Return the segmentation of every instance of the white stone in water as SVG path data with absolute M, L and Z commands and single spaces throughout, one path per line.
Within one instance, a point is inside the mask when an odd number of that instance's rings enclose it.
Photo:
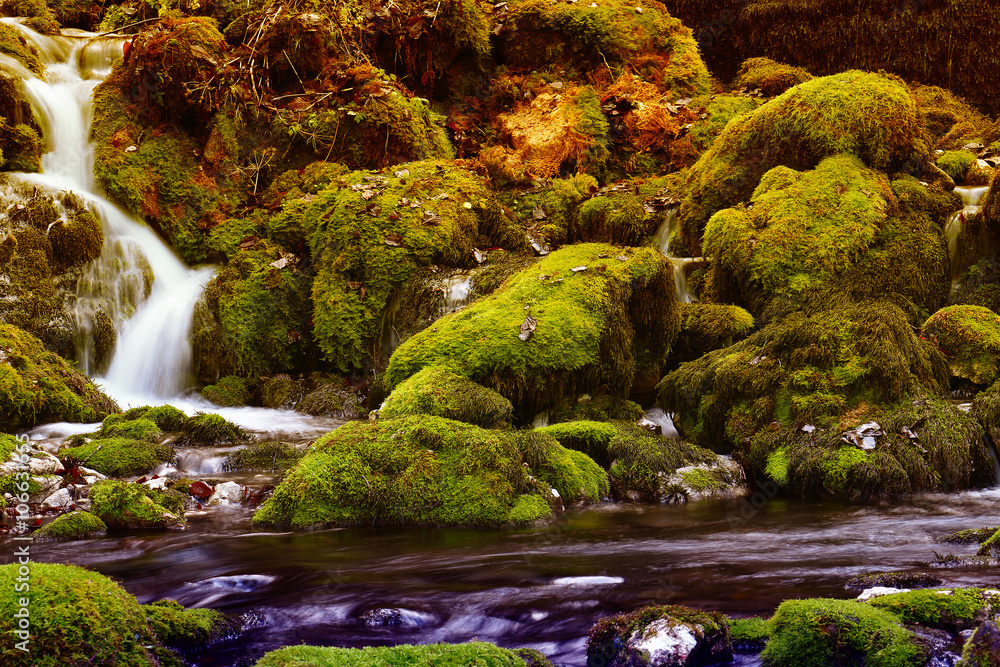
M 866 601 L 874 598 L 897 593 L 909 592 L 912 589 L 905 589 L 890 587 L 875 587 L 864 590 L 856 599 L 859 601 Z
M 63 488 L 48 496 L 42 503 L 44 506 L 52 508 L 61 508 L 66 507 L 74 503 L 70 490 Z
M 35 450 L 32 454 L 31 458 L 27 463 L 27 467 L 32 475 L 50 475 L 62 470 L 63 466 L 58 458 L 48 452 Z M 6 476 L 17 472 L 23 470 L 21 461 L 17 453 L 13 453 L 9 460 L 0 465 L 0 476 Z
M 555 579 L 551 582 L 554 585 L 585 586 L 596 585 L 610 585 L 624 583 L 623 577 L 594 575 L 595 576 L 579 576 L 563 577 Z
M 698 639 L 696 634 L 703 634 L 703 629 L 699 625 L 690 626 L 667 618 L 653 621 L 641 632 L 634 633 L 628 642 L 628 646 L 634 651 L 642 653 L 651 667 L 663 667 L 684 664 L 697 645 Z
M 157 477 L 157 478 L 148 480 L 142 484 L 146 486 L 151 489 L 158 490 L 166 490 L 169 479 L 165 477 Z
M 224 482 L 217 485 L 214 492 L 208 501 L 208 505 L 237 505 L 241 503 L 244 495 L 244 488 L 239 484 L 235 482 Z

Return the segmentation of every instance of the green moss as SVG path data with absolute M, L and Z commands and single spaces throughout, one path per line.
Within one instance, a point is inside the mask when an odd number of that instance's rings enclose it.
M 18 479 L 16 473 L 6 475 L 0 478 L 0 495 L 8 493 L 15 495 L 25 492 L 22 487 L 24 480 Z M 42 498 L 37 498 L 41 493 L 42 487 L 35 477 L 27 479 L 27 493 L 32 497 L 42 500 Z
M 143 605 L 142 609 L 153 632 L 162 644 L 184 653 L 191 653 L 205 646 L 230 630 L 232 623 L 220 612 L 210 609 L 186 609 L 175 601 L 166 599 Z
M 588 632 L 587 653 L 589 661 L 605 660 L 607 664 L 618 664 L 623 646 L 635 635 L 640 635 L 652 623 L 660 619 L 669 619 L 673 622 L 686 625 L 691 634 L 704 640 L 705 645 L 725 647 L 727 653 L 730 643 L 729 626 L 726 618 L 722 613 L 699 611 L 685 607 L 670 605 L 658 605 L 599 619 Z M 713 657 L 725 659 L 724 655 L 714 655 Z
M 532 473 L 556 490 L 565 503 L 584 502 L 596 502 L 608 496 L 609 490 L 608 474 L 586 454 L 563 447 L 553 437 L 535 430 L 519 434 L 518 441 L 524 459 Z
M 242 444 L 250 440 L 251 436 L 241 428 L 218 415 L 199 413 L 185 421 L 182 428 L 183 434 L 177 444 L 193 446 L 224 446 Z
M 101 419 L 109 413 L 118 411 L 117 405 L 100 391 L 93 383 L 59 356 L 46 350 L 37 338 L 9 324 L 0 324 L 0 351 L 4 356 L 4 362 L 0 364 L 0 428 L 9 431 L 30 428 L 39 423 L 59 421 L 80 422 L 93 422 Z
M 765 57 L 746 59 L 741 65 L 733 84 L 733 88 L 744 88 L 751 91 L 759 91 L 763 96 L 772 97 L 784 93 L 787 89 L 813 79 L 812 75 L 804 69 L 777 62 Z
M 764 467 L 764 471 L 767 476 L 782 486 L 788 486 L 788 473 L 789 461 L 787 448 L 779 447 L 767 455 L 766 463 Z
M 609 423 L 585 420 L 560 423 L 537 429 L 538 433 L 550 436 L 556 439 L 563 447 L 584 453 L 603 467 L 608 467 L 611 463 L 608 451 L 612 440 L 619 436 L 619 429 L 614 425 Z
M 797 170 L 813 168 L 826 157 L 851 152 L 872 169 L 892 172 L 924 147 L 915 104 L 905 86 L 889 77 L 852 70 L 835 76 L 814 79 L 793 88 L 751 113 L 732 119 L 711 147 L 690 170 L 686 194 L 678 214 L 680 230 L 679 246 L 693 255 L 700 254 L 702 235 L 709 218 L 716 212 L 748 199 L 765 173 L 778 165 Z
M 949 367 L 953 376 L 967 379 L 978 384 L 991 384 L 997 379 L 1000 360 L 1000 316 L 987 308 L 969 305 L 960 305 L 944 308 L 930 317 L 923 325 L 921 335 L 936 344 L 948 357 Z
M 442 365 L 500 393 L 515 404 L 515 414 L 523 420 L 560 401 L 564 395 L 590 391 L 607 382 L 611 397 L 626 397 L 636 371 L 654 373 L 661 367 L 676 334 L 678 321 L 671 269 L 666 259 L 650 248 L 625 250 L 600 244 L 579 244 L 554 252 L 532 267 L 508 279 L 501 288 L 459 312 L 445 316 L 432 327 L 409 338 L 394 352 L 384 378 L 393 387 L 425 367 Z M 528 315 L 537 323 L 528 340 L 519 339 L 519 330 Z
M 983 133 L 990 125 L 989 118 L 970 105 L 965 100 L 946 89 L 935 86 L 911 84 L 910 90 L 918 106 L 918 112 L 927 134 L 934 140 L 934 148 L 941 150 L 954 150 L 982 137 Z
M 714 304 L 684 303 L 679 305 L 681 325 L 677 341 L 671 354 L 670 361 L 675 364 L 694 360 L 713 350 L 729 346 L 750 334 L 755 326 L 754 318 L 749 312 L 737 306 Z
M 168 445 L 158 445 L 145 441 L 130 439 L 126 437 L 102 437 L 83 445 L 60 450 L 59 454 L 62 459 L 76 461 L 103 474 L 114 477 L 125 477 L 148 474 L 161 463 L 173 460 L 176 454 L 173 448 Z
M 731 618 L 727 619 L 730 637 L 734 651 L 739 653 L 750 652 L 756 653 L 764 648 L 772 633 L 771 625 L 768 619 L 756 618 Z
M 961 660 L 957 663 L 957 667 L 996 667 L 999 663 L 997 657 L 1000 653 L 1000 632 L 995 621 L 985 621 L 973 634 L 966 643 L 963 649 Z
M 105 419 L 99 434 L 99 438 L 121 438 L 155 443 L 162 433 L 156 423 L 144 417 L 133 419 L 127 419 L 127 415 L 123 415 L 126 419 L 113 419 L 120 416 L 116 415 Z
M 170 527 L 183 524 L 184 520 L 177 509 L 170 510 L 163 503 L 172 504 L 168 495 L 152 491 L 143 485 L 115 480 L 101 480 L 91 487 L 89 496 L 91 501 L 92 513 L 104 522 L 109 528 L 118 529 L 161 528 Z
M 461 376 L 438 367 L 428 367 L 411 376 L 396 387 L 379 410 L 380 418 L 387 418 L 415 414 L 425 414 L 439 416 L 489 428 L 509 422 L 514 408 L 511 403 L 496 392 L 485 388 Z
M 925 589 L 887 595 L 874 598 L 869 601 L 872 606 L 892 612 L 908 623 L 956 632 L 974 628 L 986 618 L 991 604 L 985 597 L 981 589 L 973 588 L 959 589 Z
M 35 48 L 31 46 L 15 27 L 5 24 L 0 24 L 0 53 L 7 55 L 18 61 L 35 75 L 41 78 L 44 76 L 44 67 Z
M 164 431 L 176 431 L 181 429 L 186 418 L 183 412 L 173 406 L 167 405 L 152 408 L 144 414 L 144 418 L 154 422 L 158 427 Z
M 154 639 L 144 614 L 135 599 L 110 578 L 76 566 L 32 562 L 30 566 L 30 592 L 18 593 L 15 586 L 19 571 L 17 563 L 0 566 L 0 579 L 5 593 L 0 599 L 0 632 L 11 639 L 0 650 L 0 662 L 11 667 L 56 667 L 88 663 L 96 667 L 151 667 L 157 664 L 144 646 L 152 643 Z M 28 597 L 31 609 L 44 610 L 44 614 L 32 615 L 30 649 L 26 653 L 16 648 L 15 632 L 17 628 L 15 613 L 21 597 Z
M 18 124 L 10 126 L 0 117 L 0 148 L 3 152 L 5 169 L 18 172 L 36 173 L 41 171 L 41 163 L 40 159 L 43 151 L 43 142 L 34 128 L 25 124 Z
M 619 435 L 612 440 L 608 447 L 608 457 L 611 462 L 609 472 L 612 494 L 617 499 L 655 501 L 672 497 L 677 489 L 664 487 L 665 478 L 678 469 L 695 464 L 714 463 L 718 457 L 712 452 L 681 440 L 654 436 L 644 429 L 631 425 L 623 425 L 619 430 Z
M 234 376 L 227 376 L 220 379 L 216 384 L 205 387 L 201 392 L 203 397 L 217 405 L 228 407 L 233 407 L 246 405 L 250 397 L 245 381 L 241 378 Z
M 293 466 L 303 455 L 301 451 L 285 443 L 279 442 L 262 442 L 251 444 L 229 455 L 223 465 L 223 469 L 228 472 L 247 471 L 283 471 Z
M 812 420 L 821 427 L 863 404 L 891 405 L 923 388 L 935 394 L 947 384 L 944 360 L 934 347 L 916 337 L 902 310 L 892 305 L 874 301 L 811 315 L 795 313 L 758 331 L 742 342 L 710 353 L 671 372 L 658 385 L 659 399 L 666 409 L 677 414 L 676 422 L 684 434 L 697 442 L 717 446 L 726 439 L 734 445 L 776 420 L 788 426 L 795 422 Z
M 975 164 L 977 159 L 976 154 L 969 150 L 952 150 L 944 153 L 937 158 L 937 166 L 947 173 L 956 183 L 961 184 L 965 183 L 965 177 L 971 166 Z
M 465 667 L 469 665 L 481 665 L 485 667 L 523 667 L 525 661 L 512 651 L 481 642 L 455 645 L 437 644 L 416 646 L 410 645 L 400 645 L 392 647 L 374 647 L 359 649 L 301 646 L 284 648 L 267 653 L 254 667 L 298 667 L 304 665 L 316 667 L 380 667 L 384 665 L 408 665 L 414 667 Z
M 942 584 L 941 580 L 936 576 L 923 572 L 871 572 L 852 577 L 845 582 L 845 588 L 862 591 L 874 587 L 907 588 L 919 588 Z
M 700 118 L 694 122 L 686 138 L 690 142 L 694 161 L 702 153 L 707 150 L 729 122 L 734 118 L 742 114 L 751 112 L 758 108 L 763 102 L 758 98 L 741 95 L 714 95 L 696 97 L 688 106 L 693 109 L 704 109 L 701 115 L 707 115 L 707 118 Z
M 515 522 L 525 523 L 550 516 L 543 489 L 533 491 L 515 439 L 507 434 L 436 417 L 420 415 L 368 423 L 350 422 L 317 441 L 296 467 L 289 471 L 272 496 L 254 515 L 255 524 L 311 528 L 334 525 L 435 525 L 494 527 Z M 520 494 L 539 495 L 543 502 L 519 502 Z M 531 516 L 530 509 L 540 510 Z
M 951 534 L 941 539 L 946 542 L 959 543 L 981 543 L 993 536 L 1000 527 L 983 527 L 976 529 L 965 529 Z
M 925 657 L 913 634 L 901 626 L 899 618 L 893 614 L 855 601 L 820 599 L 786 601 L 781 604 L 771 620 L 772 636 L 761 656 L 763 663 L 769 667 L 825 667 L 831 664 L 903 667 L 922 665 Z
M 75 511 L 59 517 L 50 523 L 44 526 L 33 534 L 34 539 L 76 540 L 103 535 L 108 527 L 97 517 L 87 511 Z

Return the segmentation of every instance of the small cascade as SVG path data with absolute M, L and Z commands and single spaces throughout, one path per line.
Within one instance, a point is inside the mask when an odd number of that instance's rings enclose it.
M 149 398 L 175 397 L 188 386 L 191 352 L 188 336 L 194 305 L 214 271 L 210 268 L 188 269 L 155 233 L 106 200 L 97 190 L 93 180 L 93 148 L 89 141 L 92 92 L 122 52 L 123 38 L 100 36 L 80 31 L 65 31 L 62 36 L 45 37 L 16 22 L 10 21 L 39 52 L 46 67 L 46 81 L 23 69 L 7 68 L 2 60 L 0 66 L 17 75 L 47 142 L 42 174 L 12 174 L 13 179 L 51 192 L 72 191 L 87 203 L 103 223 L 105 243 L 100 257 L 84 268 L 77 290 L 76 316 L 81 360 L 90 374 L 100 372 L 92 346 L 93 331 L 100 321 L 109 323 L 117 331 L 117 346 L 106 376 L 106 391 L 115 398 L 151 402 Z
M 666 212 L 666 218 L 657 231 L 654 240 L 659 251 L 670 260 L 673 266 L 678 302 L 683 303 L 692 303 L 694 299 L 687 286 L 687 277 L 691 266 L 695 264 L 701 264 L 705 262 L 704 257 L 674 257 L 669 250 L 670 237 L 676 228 L 676 216 L 680 207 L 673 207 Z
M 473 295 L 472 278 L 469 274 L 463 273 L 459 273 L 444 279 L 442 287 L 444 298 L 443 310 L 439 313 L 439 317 L 455 311 L 468 305 L 472 300 Z
M 962 197 L 964 208 L 951 214 L 945 226 L 945 232 L 951 264 L 951 272 L 954 286 L 963 269 L 958 243 L 960 237 L 964 229 L 965 222 L 972 216 L 979 213 L 981 209 L 980 203 L 983 197 L 989 189 L 989 186 L 979 186 L 975 187 L 957 187 L 953 190 Z

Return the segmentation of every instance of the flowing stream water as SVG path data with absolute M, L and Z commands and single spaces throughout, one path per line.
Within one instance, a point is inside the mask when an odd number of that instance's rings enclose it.
M 997 524 L 1000 489 L 944 495 L 926 495 L 870 506 L 790 501 L 759 492 L 746 500 L 707 501 L 685 505 L 607 505 L 568 513 L 549 528 L 499 531 L 345 529 L 308 533 L 262 533 L 252 528 L 248 509 L 233 507 L 192 514 L 186 531 L 146 532 L 66 544 L 50 544 L 31 555 L 38 560 L 81 564 L 116 578 L 143 603 L 169 596 L 188 606 L 207 606 L 227 612 L 253 612 L 254 626 L 237 642 L 215 644 L 197 663 L 203 667 L 249 665 L 266 651 L 300 642 L 345 646 L 481 639 L 502 645 L 536 647 L 561 665 L 585 665 L 585 632 L 597 618 L 648 603 L 682 604 L 744 616 L 771 613 L 783 599 L 814 596 L 848 597 L 843 580 L 864 571 L 927 569 L 935 550 L 971 554 L 973 545 L 942 545 L 937 540 L 955 530 Z M 43 174 L 13 176 L 47 189 L 75 191 L 96 209 L 106 228 L 105 254 L 88 268 L 78 296 L 78 319 L 84 328 L 100 308 L 110 313 L 119 330 L 119 345 L 102 383 L 111 394 L 127 405 L 169 401 L 188 410 L 205 408 L 206 403 L 183 398 L 190 352 L 186 336 L 192 309 L 213 269 L 185 267 L 154 233 L 108 202 L 94 186 L 88 132 L 90 95 L 121 48 L 120 40 L 73 32 L 51 39 L 22 28 L 48 64 L 45 82 L 0 55 L 0 68 L 20 78 L 33 104 L 48 145 Z M 311 435 L 337 424 L 283 411 L 244 409 L 212 410 L 261 432 Z M 946 584 L 997 584 L 1000 576 L 989 566 L 933 569 Z M 177 463 L 194 474 L 219 476 L 218 462 L 209 454 Z M 54 425 L 36 428 L 33 438 L 56 438 L 93 429 L 92 425 Z M 457 281 L 447 293 L 448 308 L 463 305 L 465 282 Z M 673 216 L 658 235 L 665 255 Z M 668 429 L 669 416 L 650 412 L 648 419 Z M 677 280 L 680 300 L 691 301 L 682 280 Z M 145 295 L 146 265 L 156 278 Z M 672 259 L 682 279 L 687 263 Z M 740 665 L 758 664 L 755 658 L 741 658 Z
M 692 266 L 703 264 L 705 260 L 703 257 L 674 257 L 669 250 L 670 235 L 676 230 L 676 217 L 680 208 L 676 207 L 667 210 L 665 219 L 658 229 L 654 238 L 654 243 L 661 253 L 669 259 L 673 267 L 677 296 L 679 303 L 691 303 L 694 298 L 688 289 L 687 276 Z

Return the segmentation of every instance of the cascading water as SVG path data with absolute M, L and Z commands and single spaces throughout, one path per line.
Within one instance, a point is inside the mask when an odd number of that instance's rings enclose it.
M 980 202 L 988 190 L 990 186 L 980 186 L 976 187 L 956 187 L 955 192 L 961 196 L 963 201 L 963 209 L 952 213 L 945 226 L 945 232 L 951 263 L 952 280 L 957 280 L 962 269 L 958 243 L 959 238 L 962 233 L 965 221 L 981 211 Z
M 105 242 L 101 257 L 86 267 L 78 285 L 76 316 L 81 336 L 80 357 L 89 373 L 100 371 L 93 363 L 89 332 L 98 314 L 103 312 L 118 331 L 118 345 L 104 379 L 105 391 L 123 403 L 141 404 L 179 395 L 188 386 L 191 352 L 188 336 L 194 305 L 212 274 L 213 268 L 187 269 L 156 234 L 127 215 L 98 194 L 92 178 L 93 149 L 88 140 L 93 89 L 110 70 L 114 58 L 120 54 L 123 40 L 70 30 L 58 37 L 45 37 L 16 22 L 10 20 L 36 48 L 46 66 L 46 80 L 39 79 L 23 68 L 5 67 L 6 72 L 19 78 L 47 143 L 42 174 L 13 174 L 12 178 L 52 192 L 72 191 L 86 201 L 103 222 Z
M 676 227 L 676 217 L 679 209 L 675 207 L 666 211 L 666 218 L 659 228 L 655 236 L 655 243 L 660 252 L 670 260 L 673 267 L 678 300 L 682 303 L 690 303 L 694 300 L 687 286 L 687 275 L 690 265 L 705 262 L 703 257 L 674 257 L 669 251 L 669 243 L 670 237 Z

